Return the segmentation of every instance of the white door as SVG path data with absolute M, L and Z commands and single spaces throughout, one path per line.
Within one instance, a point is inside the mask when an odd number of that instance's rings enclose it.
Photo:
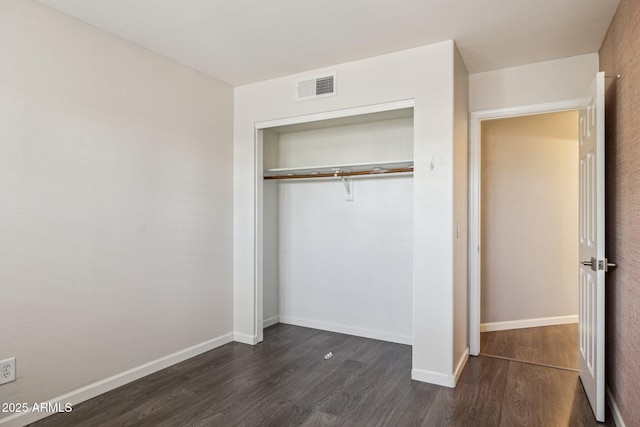
M 591 86 L 580 110 L 579 176 L 579 228 L 579 252 L 581 262 L 579 268 L 579 371 L 581 380 L 597 420 L 604 421 L 605 413 L 604 343 L 605 333 L 605 274 L 609 266 L 605 257 L 604 182 L 604 73 L 598 73 Z

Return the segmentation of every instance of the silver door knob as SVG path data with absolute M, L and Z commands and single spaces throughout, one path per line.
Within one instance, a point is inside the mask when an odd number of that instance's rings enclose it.
M 582 261 L 581 264 L 585 266 L 590 266 L 593 271 L 604 270 L 602 271 L 607 272 L 611 268 L 617 267 L 615 263 L 609 263 L 606 257 L 604 260 L 598 260 L 593 257 L 588 261 Z
M 588 261 L 582 261 L 581 264 L 585 266 L 590 266 L 593 271 L 597 271 L 598 263 L 596 258 L 594 257 L 590 257 L 592 258 Z

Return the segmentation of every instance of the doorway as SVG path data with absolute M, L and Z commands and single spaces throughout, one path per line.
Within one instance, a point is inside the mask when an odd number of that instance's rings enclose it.
M 578 179 L 577 162 L 579 113 L 569 106 L 569 102 L 558 106 L 531 107 L 526 111 L 489 112 L 472 114 L 471 156 L 470 163 L 471 180 L 470 303 L 470 345 L 472 355 L 480 354 L 573 370 L 577 370 L 578 348 L 578 280 L 575 269 L 578 258 Z

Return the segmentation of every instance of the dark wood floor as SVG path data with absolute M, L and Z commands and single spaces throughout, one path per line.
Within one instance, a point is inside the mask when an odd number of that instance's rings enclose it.
M 514 360 L 576 370 L 578 369 L 578 354 L 579 348 L 578 323 L 559 325 L 489 332 L 481 333 L 481 355 L 502 357 Z
M 596 426 L 595 421 L 576 372 L 480 356 L 470 358 L 455 390 L 410 380 L 411 346 L 402 345 L 286 325 L 276 325 L 265 330 L 265 342 L 255 346 L 231 343 L 112 391 L 76 406 L 72 412 L 54 415 L 35 424 L 39 427 L 52 426 L 315 426 L 329 425 L 350 426 L 563 426 Z M 330 350 L 335 356 L 325 361 L 323 357 Z

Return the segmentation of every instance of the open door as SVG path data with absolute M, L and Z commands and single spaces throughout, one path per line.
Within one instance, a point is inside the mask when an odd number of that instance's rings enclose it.
M 581 262 L 579 266 L 579 372 L 582 383 L 597 420 L 603 422 L 605 417 L 605 366 L 604 362 L 605 328 L 605 272 L 614 264 L 609 264 L 605 256 L 605 246 L 604 149 L 604 73 L 600 72 L 593 81 L 580 109 L 579 175 L 579 252 Z

